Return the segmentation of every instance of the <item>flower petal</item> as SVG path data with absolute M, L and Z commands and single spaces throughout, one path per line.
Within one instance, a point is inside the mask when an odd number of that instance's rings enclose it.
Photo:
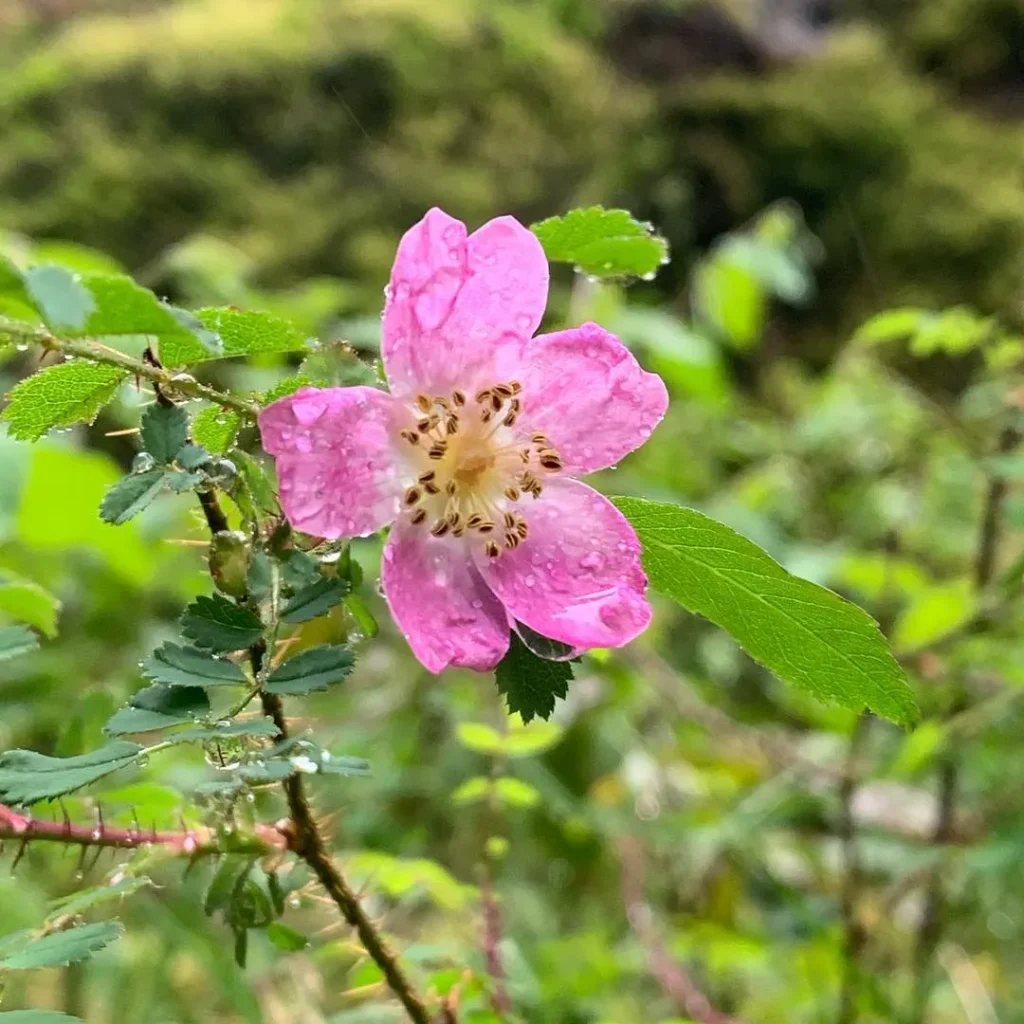
M 433 537 L 428 530 L 400 520 L 392 530 L 385 547 L 382 563 L 382 587 L 393 616 L 417 658 L 430 672 L 439 673 L 450 665 L 486 671 L 494 668 L 509 648 L 510 623 L 502 605 L 486 585 L 472 562 L 466 544 L 458 539 Z
M 434 207 L 400 241 L 392 273 L 382 324 L 382 358 L 393 394 L 404 395 L 417 392 L 446 393 L 456 387 L 467 391 L 509 378 L 517 368 L 526 342 L 538 327 L 546 305 L 549 267 L 537 237 L 510 216 L 493 219 L 467 238 L 465 225 Z
M 665 414 L 668 403 L 667 389 L 659 376 L 643 370 L 632 354 L 617 338 L 596 324 L 588 323 L 576 328 L 539 336 L 528 345 L 526 360 L 519 377 L 523 386 L 521 422 L 531 431 L 543 432 L 560 455 L 567 472 L 574 475 L 607 468 L 644 443 Z
M 265 450 L 276 457 L 282 508 L 293 527 L 316 536 L 332 538 L 370 534 L 396 517 L 402 488 L 390 442 L 400 408 L 392 397 L 372 387 L 357 387 L 321 389 L 306 387 L 266 407 L 258 418 Z
M 632 527 L 610 501 L 589 487 L 573 479 L 561 478 L 546 484 L 541 499 L 519 508 L 529 523 L 529 537 L 517 548 L 491 560 L 481 553 L 477 561 L 485 580 L 513 617 L 548 638 L 583 648 L 623 646 L 644 630 L 652 614 L 645 596 L 647 580 L 640 561 L 640 544 Z

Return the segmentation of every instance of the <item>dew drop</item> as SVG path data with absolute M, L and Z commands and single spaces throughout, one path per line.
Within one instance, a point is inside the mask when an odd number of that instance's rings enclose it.
M 582 558 L 579 563 L 581 568 L 590 571 L 597 571 L 604 565 L 604 557 L 598 551 L 593 551 Z
M 528 587 L 533 587 L 536 583 L 536 578 L 532 575 L 527 575 L 524 580 L 525 585 Z

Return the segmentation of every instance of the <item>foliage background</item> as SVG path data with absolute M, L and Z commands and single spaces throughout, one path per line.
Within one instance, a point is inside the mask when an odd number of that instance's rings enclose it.
M 767 548 L 790 569 L 861 601 L 889 630 L 914 677 L 925 720 L 913 733 L 826 708 L 781 687 L 709 625 L 663 603 L 647 637 L 623 652 L 586 658 L 556 719 L 564 731 L 551 749 L 510 767 L 540 798 L 495 820 L 450 796 L 490 764 L 458 741 L 459 722 L 503 723 L 502 703 L 488 678 L 425 675 L 390 628 L 373 588 L 378 550 L 362 545 L 366 597 L 384 629 L 341 692 L 307 702 L 319 736 L 373 764 L 371 778 L 318 783 L 317 801 L 378 913 L 420 970 L 482 960 L 477 884 L 487 838 L 497 830 L 511 840 L 498 871 L 511 992 L 524 1019 L 541 1024 L 611 1024 L 681 1020 L 622 895 L 642 872 L 656 928 L 716 1004 L 745 1022 L 838 1021 L 853 919 L 865 935 L 856 1020 L 899 1021 L 911 1001 L 926 872 L 941 857 L 951 887 L 928 1021 L 1014 1021 L 1024 1010 L 1021 964 L 1019 628 L 1014 586 L 990 629 L 948 640 L 979 602 L 972 589 L 983 497 L 993 472 L 1009 482 L 998 567 L 1013 569 L 1024 519 L 1017 462 L 991 463 L 1017 371 L 979 356 L 979 337 L 1020 328 L 1024 150 L 1021 50 L 1024 12 L 1015 0 L 651 3 L 573 0 L 45 0 L 8 0 L 0 9 L 0 217 L 5 249 L 90 266 L 99 251 L 181 304 L 234 303 L 280 312 L 323 340 L 345 337 L 372 358 L 382 288 L 398 235 L 433 203 L 474 224 L 503 211 L 531 221 L 582 203 L 620 204 L 653 221 L 672 243 L 673 263 L 628 291 L 559 277 L 550 322 L 596 317 L 618 332 L 668 381 L 675 401 L 653 442 L 600 481 L 603 490 L 680 501 L 720 518 Z M 0 572 L 36 582 L 60 597 L 59 638 L 30 659 L 0 665 L 0 745 L 72 754 L 96 744 L 103 722 L 140 684 L 138 659 L 172 633 L 184 602 L 205 587 L 200 548 L 166 542 L 203 536 L 188 499 L 168 499 L 116 533 L 94 516 L 102 492 L 133 459 L 134 440 L 109 433 L 137 422 L 137 396 L 126 388 L 93 426 L 31 446 L 0 436 Z M 289 919 L 317 939 L 312 952 L 286 955 L 256 944 L 246 974 L 236 970 L 224 929 L 201 913 L 206 874 L 166 868 L 123 908 L 129 936 L 84 966 L 9 979 L 3 1006 L 56 1006 L 92 1021 L 386 1022 L 392 1015 L 376 976 L 310 892 Z M 108 813 L 173 826 L 189 791 L 215 769 L 184 754 L 100 794 Z M 0 928 L 36 923 L 46 901 L 81 885 L 75 860 L 34 845 L 12 878 L 0 878 Z M 963 309 L 919 355 L 850 342 L 872 314 L 902 306 Z M 936 777 L 950 748 L 962 763 L 954 843 L 935 849 Z M 286 368 L 268 359 L 217 365 L 213 379 L 236 388 L 269 387 Z M 31 368 L 16 352 L 1 367 L 8 386 Z M 753 262 L 720 239 L 755 239 Z M 947 724 L 962 686 L 973 706 Z

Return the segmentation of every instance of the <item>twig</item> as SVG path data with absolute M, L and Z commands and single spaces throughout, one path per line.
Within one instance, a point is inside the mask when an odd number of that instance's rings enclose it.
M 223 407 L 233 409 L 249 417 L 255 417 L 260 410 L 257 404 L 203 384 L 189 374 L 172 372 L 162 367 L 150 365 L 88 339 L 61 339 L 44 327 L 37 327 L 0 317 L 0 340 L 9 339 L 20 344 L 37 344 L 48 350 L 121 368 L 135 376 L 149 380 L 163 389 L 189 398 L 204 399 Z
M 494 990 L 492 1000 L 494 1011 L 502 1017 L 513 1012 L 513 1006 L 506 985 L 506 976 L 500 950 L 502 931 L 501 914 L 488 867 L 485 871 L 481 888 L 481 898 L 484 928 L 483 947 L 488 967 L 488 971 L 494 983 Z
M 943 930 L 947 900 L 943 882 L 942 865 L 939 861 L 931 872 L 926 889 L 925 902 L 918 931 L 914 956 L 916 981 L 909 1022 L 913 1024 L 923 1022 L 931 990 L 931 967 Z M 985 500 L 974 572 L 975 587 L 980 592 L 992 581 L 1001 530 L 1001 514 L 1007 491 L 1005 476 L 991 475 Z M 951 842 L 954 833 L 960 770 L 959 748 L 951 744 L 945 751 L 939 771 L 938 793 L 939 811 L 932 839 L 934 846 L 944 848 Z M 1019 431 L 1007 426 L 1001 433 L 998 446 L 999 455 L 1011 452 L 1020 441 Z M 962 684 L 947 716 L 947 720 L 961 715 L 970 705 L 969 696 Z
M 844 870 L 840 903 L 844 950 L 840 996 L 840 1006 L 836 1024 L 852 1024 L 857 1014 L 857 997 L 860 989 L 861 973 L 860 961 L 866 940 L 866 933 L 859 916 L 859 899 L 863 876 L 859 855 L 853 801 L 857 783 L 856 765 L 870 728 L 870 716 L 860 715 L 855 724 L 848 746 L 845 776 L 839 790 L 840 804 L 839 832 L 842 842 Z
M 101 822 L 91 826 L 73 824 L 68 820 L 48 821 L 21 814 L 0 803 L 0 841 L 12 839 L 23 845 L 37 841 L 50 841 L 74 846 L 134 850 L 143 847 L 160 847 L 176 855 L 196 857 L 226 852 L 226 844 L 216 830 L 204 827 L 184 828 L 180 831 L 147 831 L 139 827 L 124 829 L 110 828 Z M 256 852 L 261 845 L 267 853 L 284 851 L 287 847 L 287 835 L 273 826 L 257 826 L 251 836 L 232 836 L 230 850 L 237 850 L 241 839 Z
M 627 838 L 620 845 L 623 896 L 628 920 L 636 936 L 646 950 L 651 973 L 682 1015 L 702 1024 L 741 1024 L 738 1020 L 716 1009 L 690 975 L 671 955 L 663 942 L 644 894 L 645 869 L 642 848 L 636 839 Z

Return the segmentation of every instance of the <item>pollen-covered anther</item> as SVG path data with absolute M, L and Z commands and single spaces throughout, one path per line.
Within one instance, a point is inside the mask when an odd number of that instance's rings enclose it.
M 519 490 L 515 486 L 510 486 L 504 490 L 505 496 L 511 501 L 518 501 L 521 495 Z
M 489 558 L 495 558 L 499 557 L 501 550 L 498 544 L 494 541 L 489 541 L 485 547 L 485 551 Z
M 545 448 L 549 446 L 549 441 L 545 434 L 537 432 L 532 435 L 531 440 L 536 447 L 540 448 Z
M 529 463 L 532 457 L 532 451 L 528 448 L 523 448 L 519 450 L 519 454 L 521 459 L 525 464 Z
M 400 430 L 400 435 L 404 440 L 413 445 L 418 445 L 420 436 L 418 432 L 407 429 Z
M 443 441 L 435 441 L 431 446 L 428 452 L 429 458 L 436 461 L 443 459 L 447 451 L 447 442 Z
M 411 521 L 413 525 L 418 525 L 422 523 L 426 520 L 428 514 L 425 508 L 420 507 L 415 511 L 411 517 Z
M 491 389 L 483 389 L 476 394 L 475 398 L 476 404 L 483 404 L 489 401 L 491 394 Z
M 458 484 L 453 478 L 445 484 L 444 490 L 447 495 L 451 497 L 455 496 L 458 491 Z
M 529 534 L 529 526 L 525 520 L 520 520 L 516 526 L 516 532 L 519 534 L 520 538 L 525 540 Z
M 421 490 L 416 487 L 411 487 L 406 490 L 403 500 L 406 506 L 411 507 L 419 503 L 423 495 Z
M 430 532 L 434 537 L 439 538 L 443 537 L 450 531 L 451 527 L 449 523 L 443 519 L 437 521 L 431 528 Z
M 552 448 L 543 448 L 538 453 L 539 460 L 542 467 L 547 470 L 552 472 L 561 470 L 563 465 L 561 458 L 556 450 Z
M 478 513 L 473 513 L 468 518 L 466 524 L 469 529 L 476 529 L 485 521 L 483 516 Z
M 505 512 L 503 517 L 505 525 L 510 528 L 515 527 L 517 520 L 517 516 L 513 513 L 509 512 Z
M 427 433 L 439 425 L 440 421 L 440 416 L 436 414 L 431 415 L 420 419 L 417 423 L 417 429 L 422 433 Z
M 505 532 L 505 546 L 507 550 L 512 550 L 519 546 L 521 539 L 518 533 L 510 530 Z
M 436 396 L 433 400 L 434 404 L 446 411 L 450 411 L 450 404 L 448 398 L 441 396 Z
M 429 470 L 420 474 L 417 479 L 420 484 L 427 484 L 435 480 L 436 474 L 435 470 Z
M 440 493 L 440 489 L 437 484 L 432 481 L 428 481 L 423 485 L 426 492 L 431 495 L 436 495 Z
M 450 436 L 454 435 L 458 432 L 459 426 L 459 421 L 458 416 L 454 414 L 450 414 L 447 418 L 446 423 L 446 433 Z
M 486 520 L 479 523 L 476 527 L 477 531 L 483 534 L 492 533 L 496 525 L 493 521 Z
M 430 397 L 424 394 L 419 394 L 416 398 L 416 404 L 425 414 L 431 411 L 433 403 Z
M 466 394 L 460 390 L 456 389 L 451 393 L 451 399 L 454 405 L 458 407 L 466 406 Z

